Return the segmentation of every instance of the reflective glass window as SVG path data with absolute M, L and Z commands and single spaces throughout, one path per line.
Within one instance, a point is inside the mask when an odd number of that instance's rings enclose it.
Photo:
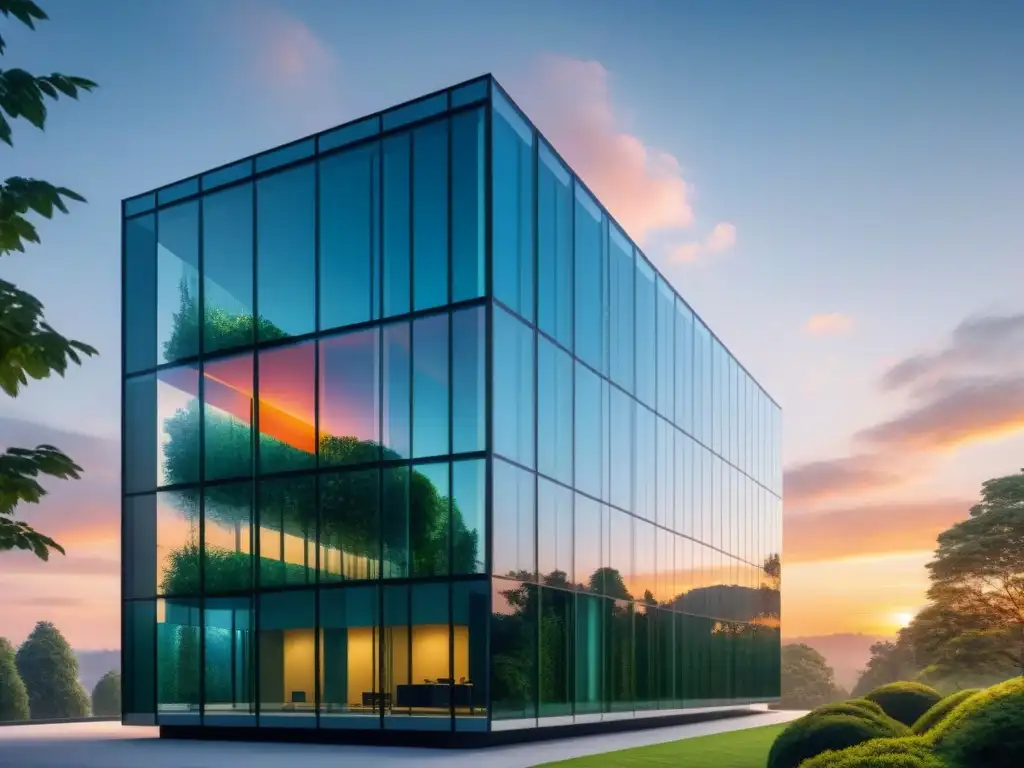
M 608 596 L 620 599 L 633 599 L 630 589 L 634 580 L 634 543 L 633 518 L 629 514 L 611 508 L 609 520 L 609 556 L 608 569 L 604 575 L 604 591 Z
M 508 576 L 529 580 L 536 579 L 536 494 L 535 475 L 500 460 L 495 460 L 493 464 L 493 554 L 492 571 L 495 575 Z
M 315 465 L 316 455 L 314 414 L 316 349 L 314 341 L 263 351 L 259 353 L 259 455 L 260 469 L 263 473 L 309 468 Z
M 168 596 L 198 595 L 201 591 L 199 577 L 200 525 L 200 498 L 197 490 L 158 492 L 156 499 L 156 581 L 158 594 Z
M 152 210 L 156 204 L 156 197 L 155 193 L 151 192 L 145 194 L 139 195 L 124 201 L 124 216 L 132 216 Z
M 126 598 L 153 598 L 157 593 L 157 569 L 156 565 L 157 543 L 157 516 L 156 495 L 153 493 L 125 498 L 122 506 L 124 530 L 122 540 L 122 555 L 123 571 L 122 596 Z
M 273 169 L 305 158 L 315 154 L 315 139 L 308 138 L 297 141 L 262 154 L 255 158 L 255 168 L 257 173 Z
M 597 370 L 604 371 L 604 274 L 606 270 L 606 260 L 603 246 L 602 221 L 603 217 L 598 204 L 577 184 L 575 196 L 574 233 L 574 304 L 575 352 L 576 356 Z
M 656 514 L 656 439 L 655 414 L 640 405 L 636 406 L 634 450 L 634 473 L 635 491 L 633 512 L 647 520 L 654 521 Z
M 537 585 L 495 578 L 492 582 L 490 634 L 491 660 L 491 702 L 493 719 L 521 719 L 536 717 L 537 673 L 537 641 L 539 602 Z
M 525 466 L 534 466 L 534 332 L 502 309 L 494 308 L 493 350 L 494 360 L 493 400 L 498 407 L 492 409 L 494 451 Z
M 163 205 L 175 202 L 191 195 L 197 194 L 199 190 L 199 178 L 191 178 L 173 184 L 157 191 L 157 204 Z
M 544 141 L 539 146 L 537 219 L 538 259 L 538 299 L 537 326 L 568 349 L 572 349 L 573 295 L 573 184 L 571 175 Z
M 125 372 L 130 373 L 155 367 L 157 360 L 156 312 L 157 270 L 156 217 L 151 214 L 126 220 L 124 224 L 124 293 L 125 297 L 124 318 Z
M 603 461 L 602 457 L 603 433 L 602 382 L 598 376 L 580 363 L 575 364 L 575 383 L 574 464 L 574 481 L 576 489 L 598 498 L 602 497 L 602 477 Z
M 158 478 L 157 457 L 160 450 L 156 433 L 160 427 L 157 417 L 156 384 L 155 373 L 126 379 L 125 385 L 123 418 L 124 422 L 124 486 L 126 494 L 154 490 L 157 486 Z
M 203 706 L 204 726 L 256 726 L 254 701 L 256 685 L 255 640 L 255 614 L 252 608 L 252 597 L 244 596 L 206 598 L 203 608 L 203 644 L 204 674 Z
M 469 719 L 480 721 L 486 718 L 489 698 L 487 669 L 489 660 L 488 647 L 489 601 L 490 585 L 487 581 L 458 581 L 451 585 L 452 628 L 454 637 L 454 663 L 452 675 L 458 687 L 455 692 L 454 713 L 456 720 L 456 730 L 467 728 Z
M 384 458 L 391 459 L 411 456 L 411 450 L 411 365 L 410 354 L 411 350 L 410 327 L 409 323 L 398 323 L 383 327 L 383 338 L 382 399 L 381 404 L 383 417 L 381 438 L 384 449 Z
M 486 465 L 483 459 L 456 461 L 452 463 L 452 511 L 452 574 L 485 573 L 486 541 Z
M 248 183 L 204 196 L 202 201 L 203 213 L 204 310 L 203 337 L 204 352 L 209 353 L 223 349 L 253 345 L 253 185 Z
M 382 470 L 382 486 L 383 494 L 381 500 L 382 534 L 382 577 L 386 579 L 393 578 L 407 578 L 409 573 L 410 531 L 410 469 L 406 465 L 396 467 L 387 467 Z M 421 501 L 426 497 L 420 496 Z
M 656 470 L 657 492 L 655 522 L 670 529 L 676 530 L 675 509 L 674 467 L 676 430 L 671 424 L 663 419 L 657 418 Z
M 208 191 L 232 182 L 244 179 L 252 175 L 253 171 L 253 162 L 250 158 L 205 173 L 201 178 L 201 187 L 203 191 Z
M 623 600 L 611 601 L 608 619 L 608 641 L 606 651 L 606 661 L 608 681 L 609 710 L 614 711 L 629 711 L 634 708 L 635 686 L 633 621 L 633 604 Z
M 657 280 L 657 326 L 656 330 L 657 346 L 657 412 L 668 419 L 674 419 L 675 375 L 675 328 L 676 322 L 675 295 L 671 287 L 659 276 Z
M 413 456 L 417 458 L 449 454 L 449 315 L 445 313 L 415 320 L 412 327 L 413 349 Z
M 441 93 L 419 99 L 407 104 L 398 106 L 382 114 L 382 122 L 383 130 L 387 131 L 403 125 L 421 120 L 444 111 L 447 107 L 447 93 Z
M 319 343 L 319 421 L 320 465 L 360 463 L 374 461 L 379 458 L 380 408 L 380 330 L 375 328 L 323 337 Z
M 635 329 L 636 395 L 640 401 L 652 408 L 656 405 L 656 304 L 655 273 L 652 267 L 642 256 L 638 255 L 636 261 L 635 308 L 636 324 Z
M 247 482 L 218 484 L 204 489 L 203 498 L 203 591 L 207 594 L 248 591 L 252 589 L 254 584 L 253 567 L 254 544 L 253 533 L 252 484 Z
M 313 585 L 316 580 L 317 558 L 317 522 L 315 477 L 303 476 L 261 481 L 259 487 L 258 535 L 259 543 L 260 588 L 271 587 Z
M 325 589 L 318 592 L 322 675 L 320 728 L 344 727 L 355 715 L 360 717 L 359 727 L 370 729 L 379 727 L 381 710 L 379 666 L 379 628 L 378 588 L 371 585 Z
M 574 575 L 573 556 L 573 491 L 566 487 L 539 477 L 537 491 L 537 514 L 538 570 L 542 583 L 563 588 L 572 588 Z
M 680 298 L 676 302 L 675 357 L 675 394 L 674 409 L 676 425 L 691 435 L 694 433 L 693 420 L 694 396 L 694 360 L 693 315 L 691 310 Z
M 445 576 L 449 571 L 449 556 L 451 524 L 449 476 L 450 468 L 447 462 L 417 465 L 413 470 L 410 487 L 410 576 L 414 578 L 422 577 Z
M 533 208 L 534 182 L 533 131 L 504 97 L 496 93 L 493 98 L 492 149 L 492 263 L 495 297 L 515 312 L 529 320 L 533 320 L 534 224 Z
M 377 578 L 379 574 L 380 546 L 380 471 L 375 468 L 327 473 L 319 477 L 319 563 L 321 583 L 345 580 L 357 580 Z
M 156 409 L 158 436 L 157 478 L 159 486 L 190 484 L 198 482 L 200 477 L 199 446 L 200 427 L 199 384 L 199 371 L 196 365 L 160 370 L 156 376 Z
M 574 629 L 575 597 L 572 593 L 558 589 L 540 588 L 539 593 L 541 619 L 540 624 L 540 639 L 538 651 L 539 703 L 539 715 L 543 717 L 571 715 L 573 706 L 574 657 L 575 635 Z
M 340 127 L 327 132 L 318 137 L 318 149 L 321 153 L 374 136 L 380 132 L 380 116 L 372 116 Z
M 156 699 L 155 680 L 156 676 L 154 650 L 156 643 L 155 633 L 157 626 L 155 600 L 132 600 L 123 602 L 123 643 L 122 655 L 124 667 L 122 692 L 125 723 L 136 723 L 150 725 L 155 724 Z
M 445 305 L 448 299 L 448 120 L 441 120 L 416 129 L 413 135 L 413 168 L 412 172 L 413 210 L 414 309 L 419 310 Z
M 577 493 L 574 504 L 574 547 L 573 566 L 575 575 L 573 580 L 577 589 L 594 592 L 603 591 L 602 569 L 607 565 L 603 556 L 602 544 L 604 539 L 602 506 L 599 502 Z
M 410 223 L 411 192 L 410 187 L 411 141 L 408 133 L 387 138 L 383 142 L 383 192 L 384 198 L 383 221 L 383 316 L 392 316 L 407 313 L 410 309 L 411 236 Z
M 609 502 L 627 511 L 634 511 L 634 477 L 639 459 L 634 459 L 634 454 L 642 447 L 635 444 L 636 439 L 635 422 L 638 409 L 633 399 L 614 386 L 609 389 L 610 395 L 610 425 L 609 444 L 611 470 Z
M 260 179 L 257 183 L 257 262 L 258 277 L 257 304 L 260 317 L 257 330 L 258 340 L 265 341 L 312 332 L 315 328 L 315 238 L 315 219 L 316 209 L 314 164 L 309 163 Z
M 156 302 L 157 362 L 164 363 L 195 356 L 199 353 L 198 270 L 199 244 L 198 204 L 195 200 L 160 210 L 157 215 L 157 289 Z
M 486 98 L 488 89 L 488 80 L 484 78 L 463 85 L 454 89 L 450 93 L 451 107 L 454 108 Z
M 570 355 L 539 335 L 537 358 L 538 396 L 537 409 L 538 439 L 537 443 L 539 471 L 564 483 L 571 484 L 573 479 L 573 361 Z
M 328 329 L 366 321 L 379 316 L 379 279 L 377 262 L 380 250 L 379 237 L 379 147 L 375 143 L 325 158 L 320 161 L 319 198 L 319 278 L 320 328 Z
M 253 397 L 253 353 L 244 354 L 207 361 L 203 367 L 203 408 L 206 480 L 247 477 L 252 475 L 254 454 L 253 435 L 254 404 Z
M 605 628 L 608 601 L 604 598 L 591 595 L 577 594 L 576 599 L 576 641 L 574 650 L 575 670 L 575 714 L 592 714 L 600 712 L 605 708 L 605 676 L 604 651 L 606 643 Z
M 456 302 L 484 296 L 485 287 L 485 184 L 484 180 L 485 122 L 483 109 L 478 109 L 456 115 L 451 118 L 451 198 L 452 301 Z
M 453 312 L 451 317 L 452 331 L 452 379 L 451 383 L 452 421 L 452 452 L 457 453 L 484 450 L 485 444 L 486 420 L 485 416 L 486 394 L 485 368 L 486 350 L 486 312 L 482 306 Z
M 635 268 L 633 246 L 617 226 L 609 222 L 609 371 L 611 379 L 629 392 L 634 392 L 634 326 L 635 322 L 634 299 Z
M 199 725 L 201 700 L 200 691 L 201 645 L 201 618 L 198 598 L 169 598 L 157 600 L 156 608 L 157 723 L 161 725 Z
M 259 663 L 258 678 L 260 725 L 264 727 L 284 727 L 307 728 L 316 726 L 316 692 L 323 682 L 317 680 L 316 625 L 316 592 L 310 589 L 259 594 L 258 599 L 258 653 Z
M 662 595 L 657 590 L 656 533 L 656 527 L 646 520 L 633 519 L 633 546 L 634 568 L 631 581 L 626 581 L 631 596 L 638 601 L 652 603 Z M 618 540 L 613 531 L 613 551 L 618 545 Z

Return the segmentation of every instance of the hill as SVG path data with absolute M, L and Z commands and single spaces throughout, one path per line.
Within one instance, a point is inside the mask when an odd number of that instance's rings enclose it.
M 894 639 L 893 638 L 855 633 L 839 633 L 828 635 L 785 638 L 783 643 L 803 643 L 815 649 L 824 656 L 834 671 L 836 682 L 848 690 L 852 689 L 870 657 L 870 646 L 877 642 Z

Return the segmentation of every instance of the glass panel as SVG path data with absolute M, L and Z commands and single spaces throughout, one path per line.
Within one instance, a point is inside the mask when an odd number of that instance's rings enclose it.
M 538 187 L 538 327 L 568 349 L 572 349 L 573 295 L 573 217 L 572 177 L 545 142 L 539 144 Z
M 411 414 L 410 409 L 411 399 L 410 324 L 401 323 L 383 327 L 383 358 L 382 405 L 383 413 L 382 442 L 384 449 L 383 459 L 407 458 L 411 454 L 410 435 Z
M 253 184 L 244 184 L 203 197 L 204 297 L 204 320 L 203 341 L 205 353 L 241 346 L 250 346 L 253 342 Z
M 156 377 L 156 412 L 158 428 L 158 456 L 157 469 L 159 486 L 188 484 L 199 482 L 199 374 L 197 366 L 191 365 L 178 368 L 160 370 Z
M 448 297 L 448 120 L 442 120 L 417 129 L 413 136 L 413 243 L 414 265 L 414 309 L 418 310 L 446 305 Z
M 412 122 L 420 120 L 445 111 L 447 107 L 447 93 L 445 92 L 423 98 L 410 103 L 392 109 L 381 116 L 384 132 Z
M 634 652 L 633 647 L 633 604 L 625 601 L 617 600 L 610 603 L 607 652 L 606 656 L 609 703 L 611 711 L 630 711 L 634 708 L 635 686 Z
M 284 586 L 314 585 L 317 565 L 317 531 L 315 478 L 306 476 L 261 482 L 259 493 L 259 526 L 260 588 Z
M 657 409 L 659 413 L 670 419 L 674 417 L 674 396 L 675 352 L 676 348 L 674 335 L 675 327 L 675 296 L 671 288 L 662 278 L 658 276 L 657 317 Z
M 656 470 L 657 486 L 656 523 L 672 530 L 679 530 L 675 518 L 675 495 L 674 478 L 675 436 L 676 430 L 666 421 L 659 418 L 657 422 Z
M 352 723 L 351 718 L 359 717 L 355 724 L 360 728 L 379 728 L 381 705 L 379 666 L 380 654 L 378 590 L 376 586 L 323 589 L 319 594 L 319 610 L 322 681 L 320 697 L 320 728 L 344 727 Z
M 209 480 L 252 476 L 253 471 L 253 453 L 252 426 L 254 417 L 253 398 L 253 357 L 250 352 L 234 357 L 223 358 L 205 363 L 203 369 L 204 391 L 204 408 L 205 478 Z
M 480 581 L 452 583 L 452 610 L 454 645 L 452 676 L 455 684 L 454 699 L 455 718 L 486 717 L 488 700 L 487 649 L 489 614 L 489 583 Z
M 500 407 L 492 409 L 495 451 L 526 466 L 534 466 L 534 332 L 500 308 L 494 310 L 494 337 L 493 344 L 494 364 L 493 399 Z
M 603 250 L 603 217 L 598 204 L 577 184 L 575 196 L 574 230 L 575 314 L 575 353 L 577 357 L 599 371 L 605 371 L 603 327 L 604 323 L 604 303 L 603 296 L 606 259 Z
M 157 205 L 163 205 L 175 202 L 191 195 L 197 194 L 199 190 L 199 178 L 191 178 L 163 188 L 157 191 Z
M 573 564 L 575 573 L 574 582 L 577 589 L 586 591 L 599 592 L 603 590 L 602 570 L 607 564 L 604 559 L 602 545 L 605 537 L 602 528 L 602 508 L 599 503 L 580 494 L 575 494 L 574 515 L 574 551 Z
M 493 466 L 493 551 L 492 574 L 532 581 L 536 579 L 536 490 L 535 475 L 500 460 L 495 460 Z
M 167 491 L 156 494 L 156 583 L 159 594 L 168 596 L 187 595 L 196 595 L 200 594 L 199 571 L 199 494 L 197 490 L 184 491 Z
M 124 221 L 124 288 L 125 296 L 124 319 L 125 372 L 129 373 L 154 367 L 157 361 L 156 336 L 157 253 L 155 216 L 151 214 Z
M 487 98 L 488 81 L 486 77 L 478 80 L 468 83 L 452 90 L 450 94 L 452 109 L 480 100 Z
M 163 363 L 196 356 L 199 350 L 198 327 L 198 253 L 199 249 L 198 202 L 192 201 L 158 211 L 157 227 L 158 240 L 157 253 L 157 313 L 156 324 L 158 349 L 157 362 Z
M 383 316 L 390 316 L 407 313 L 410 308 L 411 235 L 410 230 L 410 164 L 411 158 L 410 137 L 407 133 L 385 139 L 383 143 L 383 189 L 384 199 L 383 222 Z
M 577 594 L 575 598 L 576 606 L 575 638 L 576 642 L 574 651 L 575 667 L 575 714 L 591 714 L 601 712 L 604 707 L 605 690 L 604 655 L 605 639 L 604 628 L 607 609 L 607 601 L 600 597 L 582 594 Z
M 155 493 L 124 498 L 123 513 L 124 532 L 122 542 L 123 581 L 122 594 L 124 598 L 153 598 L 157 593 L 157 507 Z
M 657 604 L 657 598 L 660 594 L 657 587 L 657 542 L 656 529 L 651 523 L 637 519 L 633 519 L 633 531 L 634 535 L 633 550 L 633 573 L 632 580 L 627 582 L 632 599 L 650 604 Z M 617 537 L 613 531 L 612 542 L 618 542 Z
M 415 458 L 449 454 L 449 315 L 446 313 L 418 319 L 413 324 L 413 454 Z
M 495 298 L 528 320 L 533 320 L 533 261 L 534 249 L 533 214 L 534 166 L 532 130 L 513 107 L 499 94 L 495 94 L 492 103 L 494 107 L 492 127 L 492 264 Z
M 636 395 L 639 400 L 650 407 L 656 406 L 656 301 L 655 274 L 653 269 L 639 253 L 636 259 L 635 309 L 636 313 L 635 340 L 636 366 Z
M 626 600 L 640 596 L 630 593 L 630 587 L 634 585 L 634 564 L 633 559 L 634 541 L 633 518 L 622 511 L 611 509 L 609 520 L 609 534 L 607 550 L 609 555 L 608 567 L 604 574 L 604 593 L 613 598 Z
M 316 693 L 323 687 L 322 670 L 317 681 L 315 614 L 315 592 L 311 590 L 290 590 L 286 592 L 259 594 L 258 627 L 260 725 L 267 727 L 316 727 Z
M 539 471 L 566 484 L 571 484 L 573 480 L 573 361 L 571 357 L 542 337 L 538 337 L 537 374 L 538 401 L 537 408 L 538 439 L 537 443 Z
M 635 401 L 616 387 L 611 387 L 609 391 L 610 397 L 610 432 L 609 447 L 612 470 L 610 480 L 610 499 L 611 503 L 627 511 L 634 511 L 634 478 L 635 466 L 634 453 L 636 449 L 634 426 L 638 409 Z
M 410 511 L 411 577 L 447 576 L 449 559 L 450 502 L 449 479 L 449 463 L 421 464 L 413 469 L 410 488 Z
M 640 517 L 653 522 L 656 518 L 656 436 L 655 415 L 647 409 L 638 405 L 636 409 L 634 452 L 634 480 L 635 484 L 633 512 Z
M 452 301 L 456 302 L 484 296 L 485 223 L 484 183 L 485 163 L 484 113 L 482 108 L 451 117 L 451 155 L 452 285 Z
M 575 470 L 574 481 L 577 489 L 595 497 L 602 497 L 602 427 L 603 421 L 601 380 L 598 376 L 578 362 L 575 367 L 575 389 L 574 460 Z
M 210 598 L 205 601 L 203 612 L 204 634 L 204 725 L 255 726 L 255 689 L 256 669 L 254 648 L 255 620 L 250 596 Z
M 486 314 L 483 306 L 452 312 L 452 396 L 452 453 L 458 453 L 484 450 L 486 438 L 485 408 L 486 404 L 485 358 L 486 352 Z
M 158 451 L 157 430 L 156 376 L 151 374 L 126 380 L 124 399 L 124 486 L 126 494 L 154 490 L 157 485 L 157 455 Z
M 574 694 L 573 676 L 574 672 L 574 593 L 555 589 L 539 588 L 540 608 L 539 675 L 540 686 L 539 697 L 539 716 L 563 716 L 572 714 Z
M 314 467 L 316 456 L 314 416 L 316 350 L 314 341 L 301 344 L 264 351 L 259 353 L 259 406 L 258 421 L 260 434 L 259 455 L 261 472 L 266 473 Z
M 491 637 L 491 690 L 493 719 L 515 719 L 536 717 L 537 676 L 536 659 L 539 599 L 536 585 L 496 578 L 492 580 Z
M 124 216 L 133 216 L 153 209 L 156 204 L 156 200 L 155 193 L 151 192 L 128 199 L 124 201 Z
M 259 340 L 263 341 L 304 334 L 315 330 L 315 205 L 315 165 L 310 163 L 258 180 L 257 185 L 257 206 L 258 306 L 260 318 L 258 330 Z
M 630 392 L 634 392 L 634 282 L 634 248 L 627 238 L 616 225 L 609 223 L 609 273 L 610 277 L 609 296 L 610 323 L 609 332 L 609 370 L 611 379 Z
M 206 594 L 247 591 L 253 589 L 253 532 L 252 487 L 251 482 L 220 484 L 207 487 L 204 491 L 203 589 Z
M 538 477 L 537 498 L 537 517 L 538 571 L 542 582 L 550 587 L 573 588 L 571 581 L 574 575 L 573 556 L 573 493 L 571 489 L 551 482 Z
M 675 360 L 675 424 L 688 433 L 693 435 L 694 379 L 694 362 L 693 317 L 691 310 L 680 298 L 676 300 Z
M 320 506 L 320 541 L 319 564 L 321 582 L 378 578 L 379 573 L 380 533 L 379 499 L 380 495 L 380 470 L 372 469 L 340 472 L 321 475 L 319 482 Z
M 319 201 L 320 269 L 319 279 L 320 327 L 326 329 L 367 321 L 376 316 L 378 286 L 375 266 L 379 252 L 379 152 L 377 144 L 373 144 L 329 157 L 320 161 Z
M 201 628 L 199 598 L 175 598 L 157 600 L 157 641 L 156 646 L 157 668 L 157 724 L 199 724 L 200 712 L 200 684 Z
M 141 722 L 153 725 L 156 708 L 156 692 L 154 685 L 156 675 L 154 649 L 156 645 L 156 601 L 152 600 L 124 601 L 123 606 L 123 632 L 124 644 L 122 653 L 124 668 L 122 693 L 124 714 L 126 720 L 134 715 Z
M 312 156 L 315 152 L 315 141 L 312 137 L 294 142 L 258 156 L 255 159 L 256 173 L 266 171 Z
M 469 460 L 452 462 L 452 574 L 485 573 L 486 521 L 485 460 Z
M 318 148 L 320 153 L 376 135 L 380 130 L 380 119 L 378 115 L 328 131 L 318 137 Z
M 320 465 L 362 463 L 379 460 L 380 405 L 379 329 L 372 328 L 323 338 L 319 343 L 319 419 Z
M 251 159 L 247 159 L 206 173 L 201 177 L 201 185 L 203 192 L 226 184 L 244 179 L 252 175 L 253 164 Z
M 383 578 L 406 578 L 409 574 L 410 524 L 410 468 L 404 467 L 390 467 L 382 469 L 383 477 L 382 518 L 383 531 L 382 540 L 383 547 L 382 556 Z

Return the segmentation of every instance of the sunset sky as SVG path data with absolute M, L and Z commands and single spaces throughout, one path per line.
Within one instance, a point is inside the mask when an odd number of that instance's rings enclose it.
M 41 297 L 56 328 L 96 345 L 103 355 L 61 380 L 34 383 L 17 401 L 0 397 L 0 446 L 56 443 L 86 467 L 86 478 L 53 486 L 42 508 L 25 514 L 70 551 L 45 565 L 22 553 L 0 555 L 0 634 L 18 644 L 40 618 L 55 621 L 76 648 L 115 648 L 119 642 L 119 205 L 122 198 L 480 74 L 492 72 L 666 275 L 784 409 L 785 516 L 783 634 L 791 636 L 854 632 L 889 635 L 924 603 L 927 563 L 937 533 L 967 514 L 983 480 L 1024 468 L 1024 159 L 1024 102 L 1018 93 L 1024 69 L 1024 5 L 911 0 L 902 3 L 716 2 L 709 0 L 578 1 L 380 0 L 375 2 L 231 0 L 112 4 L 42 1 L 51 18 L 34 33 L 0 19 L 8 49 L 3 66 L 87 76 L 102 86 L 79 103 L 53 105 L 46 134 L 15 124 L 15 151 L 3 149 L 5 175 L 36 176 L 76 189 L 90 202 L 41 227 L 43 245 L 3 260 L 3 276 Z

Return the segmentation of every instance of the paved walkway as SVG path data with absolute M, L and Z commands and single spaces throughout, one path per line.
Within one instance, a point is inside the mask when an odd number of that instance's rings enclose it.
M 115 722 L 12 726 L 0 726 L 0 766 L 15 768 L 222 768 L 227 765 L 249 768 L 280 768 L 284 765 L 300 765 L 304 768 L 336 768 L 347 765 L 372 765 L 376 768 L 487 766 L 491 768 L 526 768 L 553 761 L 789 721 L 800 716 L 802 712 L 763 712 L 739 717 L 652 729 L 562 739 L 477 750 L 435 750 L 389 747 L 160 740 L 156 728 L 124 727 Z

